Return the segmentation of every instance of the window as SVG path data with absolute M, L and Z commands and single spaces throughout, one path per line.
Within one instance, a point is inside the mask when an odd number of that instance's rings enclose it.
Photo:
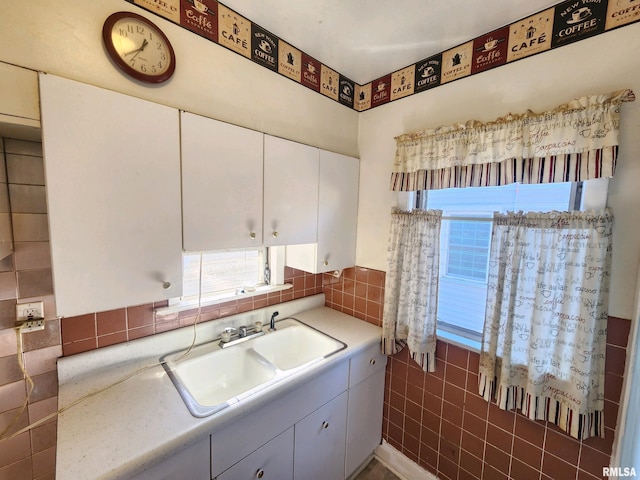
M 438 293 L 438 334 L 449 334 L 476 342 L 481 340 L 484 321 L 487 287 L 487 276 L 493 212 L 573 210 L 580 184 L 564 183 L 530 185 L 514 184 L 497 187 L 475 187 L 419 192 L 416 198 L 418 207 L 443 210 L 440 246 L 440 279 Z
M 263 247 L 254 249 L 239 249 L 192 253 L 183 253 L 183 295 L 180 301 L 187 301 L 192 300 L 197 302 L 200 290 L 203 300 L 210 300 L 234 295 L 239 292 L 251 291 L 266 283 L 264 277 L 266 256 Z M 200 271 L 202 271 L 202 279 L 200 280 Z

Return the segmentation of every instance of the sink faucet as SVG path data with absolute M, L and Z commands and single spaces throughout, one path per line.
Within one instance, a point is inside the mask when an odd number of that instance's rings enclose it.
M 274 331 L 276 330 L 275 325 L 275 317 L 279 315 L 279 312 L 277 311 L 273 313 L 270 320 L 270 326 L 269 331 Z

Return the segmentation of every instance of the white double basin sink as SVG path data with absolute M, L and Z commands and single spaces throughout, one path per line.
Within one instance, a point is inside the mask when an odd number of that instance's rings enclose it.
M 285 379 L 346 348 L 346 344 L 315 329 L 293 318 L 289 318 L 276 322 L 276 331 L 269 331 L 262 335 L 223 349 L 214 341 L 195 347 L 187 354 L 177 352 L 161 358 L 164 367 L 190 412 L 196 417 L 205 417 L 218 412 Z

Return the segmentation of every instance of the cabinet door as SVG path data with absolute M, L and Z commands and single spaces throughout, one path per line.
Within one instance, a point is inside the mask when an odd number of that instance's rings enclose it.
M 359 166 L 359 160 L 355 158 L 320 150 L 320 176 L 318 226 L 318 240 L 317 271 L 322 272 L 347 268 L 355 265 L 356 231 L 358 200 Z
M 157 301 L 181 295 L 182 285 L 179 125 L 178 110 L 92 86 L 45 74 L 40 74 L 43 145 L 47 188 L 53 276 L 58 316 L 70 316 Z
M 318 219 L 318 236 L 317 243 L 313 245 L 299 245 L 287 246 L 286 263 L 291 267 L 314 273 L 320 273 L 344 269 L 355 265 L 356 231 L 358 201 L 359 163 L 358 159 L 331 152 L 320 150 L 319 196 Z
M 346 477 L 350 476 L 373 452 L 380 443 L 382 434 L 382 422 L 384 395 L 385 370 L 383 367 L 354 387 L 349 390 L 346 451 Z
M 246 457 L 235 465 L 216 477 L 217 480 L 252 480 L 256 479 L 271 480 L 293 480 L 293 441 L 294 433 L 292 427 L 276 437 Z
M 227 248 L 260 246 L 262 242 L 263 160 L 263 134 L 258 132 L 188 113 L 182 112 L 181 117 L 183 231 L 183 248 L 188 251 L 210 250 Z
M 317 239 L 319 157 L 319 150 L 313 147 L 271 136 L 265 134 L 264 169 L 264 242 L 266 246 L 315 243 Z
M 346 426 L 347 404 L 347 391 L 340 395 L 299 422 L 295 424 L 294 471 L 294 479 L 299 480 L 313 479 L 318 480 L 334 480 L 344 478 Z

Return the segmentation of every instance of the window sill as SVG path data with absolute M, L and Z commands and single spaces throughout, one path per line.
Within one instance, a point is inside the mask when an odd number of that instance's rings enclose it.
M 231 293 L 216 295 L 203 296 L 200 302 L 196 299 L 185 300 L 175 299 L 173 304 L 171 303 L 166 307 L 159 308 L 155 310 L 156 314 L 161 315 L 167 315 L 195 309 L 199 306 L 202 307 L 214 305 L 230 301 L 262 295 L 286 290 L 292 288 L 293 284 L 283 284 L 281 285 L 267 285 L 258 287 L 253 291 L 238 293 Z
M 437 329 L 437 338 L 442 341 L 446 342 L 476 353 L 480 353 L 481 349 L 481 343 L 475 340 L 472 340 L 457 334 Z

